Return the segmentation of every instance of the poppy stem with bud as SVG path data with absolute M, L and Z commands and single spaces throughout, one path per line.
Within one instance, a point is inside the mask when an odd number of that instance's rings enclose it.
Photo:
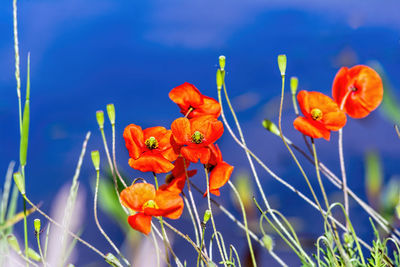
M 34 228 L 37 241 L 38 248 L 41 260 L 43 264 L 43 266 L 46 266 L 45 258 L 42 251 L 41 246 L 40 240 L 41 226 L 41 220 L 39 219 L 35 219 L 34 222 Z

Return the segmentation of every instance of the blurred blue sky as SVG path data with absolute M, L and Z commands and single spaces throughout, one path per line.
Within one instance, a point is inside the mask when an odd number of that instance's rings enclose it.
M 317 90 L 329 94 L 333 78 L 337 70 L 344 65 L 364 64 L 371 60 L 379 61 L 385 69 L 394 87 L 400 89 L 400 1 L 393 0 L 320 1 L 316 0 L 296 1 L 281 0 L 225 1 L 156 1 L 74 0 L 21 0 L 18 4 L 20 53 L 23 88 L 25 84 L 27 52 L 31 51 L 31 128 L 27 172 L 27 184 L 32 198 L 38 201 L 44 200 L 46 209 L 58 189 L 72 177 L 82 141 L 87 131 L 93 131 L 88 149 L 102 149 L 94 112 L 112 101 L 117 109 L 117 142 L 118 158 L 121 166 L 132 178 L 139 174 L 132 171 L 127 164 L 128 155 L 124 147 L 122 132 L 125 125 L 133 123 L 147 127 L 158 125 L 167 127 L 179 115 L 177 107 L 168 99 L 168 90 L 185 82 L 192 82 L 205 94 L 216 98 L 215 77 L 218 55 L 227 55 L 227 84 L 239 116 L 248 131 L 249 143 L 279 174 L 295 177 L 291 181 L 302 189 L 304 184 L 279 140 L 264 133 L 259 122 L 266 117 L 276 120 L 277 112 L 276 100 L 280 92 L 280 80 L 275 57 L 282 52 L 288 55 L 288 76 L 299 76 L 300 89 Z M 12 1 L 0 1 L 0 120 L 0 171 L 4 173 L 10 160 L 17 160 L 19 149 L 17 101 L 15 86 L 12 20 Z M 363 195 L 363 152 L 371 149 L 379 151 L 387 162 L 387 178 L 399 172 L 396 163 L 398 157 L 397 140 L 390 121 L 385 119 L 378 111 L 365 120 L 358 121 L 350 120 L 345 129 L 345 155 L 349 162 L 349 173 L 355 177 L 348 182 Z M 241 169 L 246 168 L 244 156 L 226 133 L 220 142 L 226 160 Z M 298 199 L 266 176 L 264 180 L 270 194 L 278 196 L 283 207 L 295 203 Z M 320 156 L 337 172 L 336 134 L 330 143 L 320 140 Z M 290 102 L 287 101 L 284 126 L 287 135 L 300 142 L 300 138 L 291 125 L 294 118 Z M 81 178 L 86 188 L 94 172 L 87 156 Z M 298 215 L 289 208 L 289 215 Z M 43 193 L 44 184 L 49 193 Z

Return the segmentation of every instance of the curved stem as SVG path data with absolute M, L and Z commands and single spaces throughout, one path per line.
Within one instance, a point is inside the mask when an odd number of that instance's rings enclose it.
M 104 254 L 92 245 L 87 242 L 78 236 L 74 233 L 64 227 L 59 223 L 54 220 L 48 215 L 44 212 L 38 207 L 30 201 L 28 197 L 25 195 L 23 195 L 24 199 L 34 208 L 42 215 L 48 220 L 52 223 L 65 231 L 75 239 L 77 240 L 86 246 L 99 255 L 103 258 L 106 259 L 106 255 Z
M 116 173 L 120 181 L 126 189 L 127 186 L 125 182 L 119 172 L 117 165 L 116 159 L 115 142 L 115 124 L 112 124 L 112 151 L 114 167 Z
M 243 202 L 239 193 L 231 181 L 228 181 L 229 186 L 230 185 L 236 196 L 240 205 L 243 217 L 244 224 L 245 226 L 245 230 L 249 248 L 250 253 L 253 265 L 255 267 L 257 266 L 257 264 L 254 253 L 251 241 L 249 234 L 249 230 L 247 220 L 246 212 L 244 207 Z
M 169 244 L 168 243 L 165 230 L 162 216 L 160 216 L 159 219 L 160 224 L 161 228 L 161 231 L 163 236 L 163 240 L 165 248 L 166 259 L 168 266 L 171 266 L 171 264 L 168 251 Z M 155 181 L 156 190 L 158 190 L 158 180 L 156 175 L 157 174 L 153 172 L 153 174 Z
M 227 92 L 225 83 L 223 83 L 224 92 L 226 100 L 231 112 L 233 117 L 241 139 L 240 142 L 233 132 L 231 128 L 226 119 L 222 103 L 221 91 L 222 90 L 218 89 L 218 98 L 221 108 L 221 116 L 226 127 L 231 135 L 239 145 L 240 143 L 244 149 L 247 157 L 254 177 L 256 182 L 257 187 L 260 193 L 267 210 L 271 210 L 271 207 L 266 197 L 262 187 L 257 173 L 255 169 L 254 164 L 250 156 L 251 154 L 249 150 L 247 149 L 245 141 L 239 122 L 232 106 Z M 288 237 L 290 239 L 291 237 L 287 230 L 273 213 L 272 217 L 277 224 Z M 300 249 L 306 256 L 306 254 L 301 248 L 297 248 Z M 307 254 L 307 259 L 312 262 Z M 268 170 L 270 169 L 265 166 Z M 292 242 L 295 240 L 291 240 Z
M 218 237 L 215 223 L 214 218 L 212 211 L 210 197 L 210 195 L 209 178 L 207 169 L 204 165 L 205 174 L 206 178 L 207 190 L 207 196 L 208 208 L 210 212 L 211 216 L 211 220 L 215 238 L 217 242 L 218 249 L 222 260 L 225 267 L 227 267 L 226 261 L 219 238 Z
M 95 222 L 98 228 L 101 233 L 106 239 L 108 242 L 128 266 L 130 266 L 130 265 L 129 261 L 125 258 L 117 247 L 113 242 L 111 239 L 105 232 L 101 226 L 98 219 L 97 210 L 97 202 L 99 183 L 99 179 L 100 175 L 99 173 L 99 169 L 97 169 L 96 172 L 96 184 L 95 188 L 94 205 L 94 214 Z

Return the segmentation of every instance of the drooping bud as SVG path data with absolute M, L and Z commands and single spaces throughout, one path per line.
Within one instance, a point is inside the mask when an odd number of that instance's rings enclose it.
M 105 259 L 106 262 L 112 266 L 117 267 L 123 267 L 123 266 L 117 258 L 111 253 L 107 253 Z
M 21 250 L 17 239 L 16 238 L 13 234 L 9 234 L 8 236 L 7 234 L 7 240 L 8 244 L 13 250 L 19 254 L 21 254 Z
M 20 172 L 17 172 L 13 174 L 14 181 L 17 187 L 22 195 L 25 195 L 26 191 L 25 193 L 25 182 Z
M 106 108 L 107 108 L 107 112 L 111 125 L 115 125 L 115 108 L 114 104 L 108 104 Z
M 100 129 L 103 129 L 104 127 L 104 112 L 101 110 L 100 110 L 96 112 L 96 116 L 97 122 L 99 126 Z
M 268 249 L 266 250 L 271 251 L 273 249 L 274 243 L 272 237 L 268 235 L 264 235 L 262 239 L 264 246 Z
M 39 262 L 41 259 L 40 255 L 34 250 L 32 248 L 28 248 L 27 253 L 29 258 L 35 261 Z
M 291 77 L 290 82 L 291 93 L 294 95 L 296 95 L 297 90 L 298 86 L 298 78 L 296 77 Z
M 100 156 L 99 151 L 96 150 L 91 152 L 91 156 L 93 165 L 96 171 L 99 171 L 100 163 Z
M 287 63 L 287 59 L 285 54 L 280 54 L 282 55 L 278 55 L 278 64 L 281 75 L 281 76 L 285 76 L 286 69 Z
M 224 82 L 224 73 L 225 72 L 221 71 L 221 69 L 218 69 L 217 72 L 216 77 L 217 89 L 220 90 L 221 90 Z
M 207 209 L 204 214 L 203 219 L 203 223 L 204 225 L 208 222 L 211 217 L 211 211 L 208 209 Z
M 277 126 L 276 125 L 276 124 L 269 120 L 265 119 L 262 123 L 263 127 L 272 133 L 278 136 L 280 136 L 280 132 Z
M 224 55 L 220 55 L 222 56 L 219 56 L 219 64 L 221 71 L 225 71 L 224 70 L 226 63 L 226 57 Z
M 34 221 L 34 225 L 35 233 L 39 234 L 41 230 L 41 220 L 39 219 L 35 219 Z

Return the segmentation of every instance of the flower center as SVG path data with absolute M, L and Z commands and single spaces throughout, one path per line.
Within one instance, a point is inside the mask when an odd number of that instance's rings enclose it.
M 315 108 L 311 110 L 311 117 L 315 120 L 320 120 L 322 118 L 323 114 L 321 110 L 317 108 Z
M 193 143 L 198 144 L 202 143 L 204 138 L 203 134 L 198 131 L 195 131 L 192 136 L 191 138 Z
M 149 200 L 145 203 L 144 203 L 142 208 L 144 209 L 147 208 L 153 208 L 158 209 L 158 207 L 155 201 L 153 200 Z
M 158 148 L 158 142 L 155 137 L 152 136 L 145 141 L 145 146 L 146 144 L 147 148 L 151 150 L 154 149 Z

